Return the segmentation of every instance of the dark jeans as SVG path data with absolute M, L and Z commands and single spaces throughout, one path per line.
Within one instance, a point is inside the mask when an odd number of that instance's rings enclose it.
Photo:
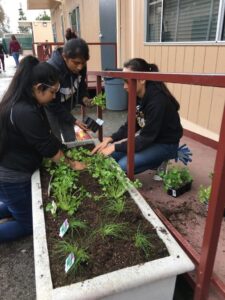
M 31 180 L 21 183 L 12 183 L 0 182 L 0 219 L 12 217 L 12 220 L 9 220 L 4 223 L 0 224 L 0 243 L 15 240 L 24 236 L 32 234 L 32 208 L 31 185 Z
M 5 71 L 5 67 L 4 58 L 4 54 L 0 54 L 0 58 L 3 70 Z M 0 68 L 1 70 L 1 66 Z
M 178 144 L 154 144 L 149 147 L 139 152 L 136 152 L 134 158 L 134 166 L 135 164 L 134 173 L 137 174 L 143 172 L 146 170 L 150 169 L 154 169 L 158 168 L 163 161 L 175 158 L 177 154 L 177 152 Z M 113 152 L 112 156 L 118 163 L 122 169 L 122 170 L 127 171 L 127 154 L 123 152 Z
M 74 126 L 70 124 L 64 122 L 64 123 L 59 121 L 56 115 L 51 112 L 46 108 L 45 110 L 52 132 L 58 139 L 58 140 L 62 142 L 62 139 L 61 134 L 63 137 L 64 142 L 71 142 L 75 141 L 75 135 Z

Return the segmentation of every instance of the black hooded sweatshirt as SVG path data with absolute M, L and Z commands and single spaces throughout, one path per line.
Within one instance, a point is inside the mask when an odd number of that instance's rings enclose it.
M 76 119 L 71 113 L 71 111 L 75 106 L 77 104 L 83 104 L 82 100 L 85 96 L 89 96 L 88 95 L 86 80 L 86 67 L 78 74 L 73 73 L 68 69 L 62 55 L 63 48 L 59 48 L 53 52 L 51 58 L 47 62 L 53 66 L 58 70 L 60 77 L 60 91 L 56 94 L 56 98 L 52 102 L 47 105 L 47 109 L 58 117 L 59 121 L 68 123 L 69 124 L 74 124 Z
M 172 101 L 160 88 L 158 83 L 149 81 L 146 86 L 146 91 L 144 97 L 138 101 L 136 112 L 136 132 L 140 130 L 139 134 L 135 138 L 135 152 L 141 151 L 155 143 L 168 144 L 174 144 L 179 143 L 180 138 L 182 137 L 183 131 L 180 121 L 180 118 L 176 106 Z M 120 127 L 118 131 L 111 136 L 114 142 L 127 138 L 128 134 L 128 121 L 122 126 Z M 123 152 L 127 152 L 127 140 L 121 143 L 115 144 L 115 151 Z

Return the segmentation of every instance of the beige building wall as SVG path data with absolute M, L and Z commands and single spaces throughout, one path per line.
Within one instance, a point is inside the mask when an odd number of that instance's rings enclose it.
M 53 42 L 53 37 L 52 26 L 51 21 L 33 21 L 32 24 L 33 38 L 34 42 L 42 42 L 48 40 L 48 42 Z
M 160 71 L 165 72 L 209 73 L 225 73 L 225 45 L 220 44 L 214 45 L 155 45 L 145 44 L 144 38 L 145 24 L 144 25 L 145 12 L 144 1 L 136 0 L 116 0 L 120 11 L 120 18 L 117 18 L 117 25 L 120 30 L 118 37 L 118 41 L 119 55 L 118 59 L 120 66 L 126 60 L 132 57 L 141 57 L 152 63 L 156 63 L 159 67 Z M 182 118 L 182 123 L 185 128 L 213 139 L 218 140 L 223 110 L 225 102 L 225 89 L 219 88 L 205 87 L 186 85 L 168 83 L 168 86 L 181 104 L 180 114 Z
M 79 6 L 80 16 L 80 30 L 81 38 L 85 39 L 87 43 L 99 43 L 99 34 L 100 30 L 99 19 L 99 0 L 62 0 L 61 5 L 51 11 L 52 21 L 53 26 L 55 26 L 56 30 L 57 42 L 64 42 L 64 37 L 62 31 L 62 20 L 63 18 L 64 30 L 64 34 L 67 27 L 71 27 L 70 15 L 75 8 Z M 90 59 L 88 63 L 88 70 L 101 70 L 101 51 L 99 45 L 89 45 L 90 53 Z

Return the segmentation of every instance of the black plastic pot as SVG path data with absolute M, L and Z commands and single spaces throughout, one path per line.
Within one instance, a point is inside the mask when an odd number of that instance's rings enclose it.
M 190 190 L 191 190 L 192 185 L 192 181 L 185 184 L 185 185 L 177 189 L 169 189 L 167 190 L 167 194 L 171 196 L 176 198 L 177 197 L 181 195 Z
M 84 123 L 87 125 L 88 129 L 93 130 L 91 131 L 96 132 L 100 127 L 101 126 L 97 123 L 96 122 L 96 121 L 91 118 L 86 116 L 85 118 L 84 116 Z

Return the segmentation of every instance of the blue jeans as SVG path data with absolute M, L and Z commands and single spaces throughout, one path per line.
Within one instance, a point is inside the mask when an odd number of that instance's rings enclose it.
M 0 243 L 15 240 L 24 236 L 32 234 L 32 213 L 31 180 L 25 182 L 19 183 L 12 183 L 0 182 L 0 219 L 12 217 L 12 220 L 9 220 L 4 223 L 0 224 Z
M 20 53 L 18 52 L 12 52 L 12 55 L 15 61 L 17 67 L 19 64 L 19 57 Z
M 149 169 L 154 169 L 158 168 L 163 161 L 175 158 L 177 154 L 177 152 L 178 144 L 152 144 L 150 147 L 143 150 L 139 152 L 136 152 L 134 156 L 134 173 L 137 174 Z M 127 172 L 127 153 L 123 152 L 113 152 L 112 156 L 118 163 L 122 169 L 126 172 Z

